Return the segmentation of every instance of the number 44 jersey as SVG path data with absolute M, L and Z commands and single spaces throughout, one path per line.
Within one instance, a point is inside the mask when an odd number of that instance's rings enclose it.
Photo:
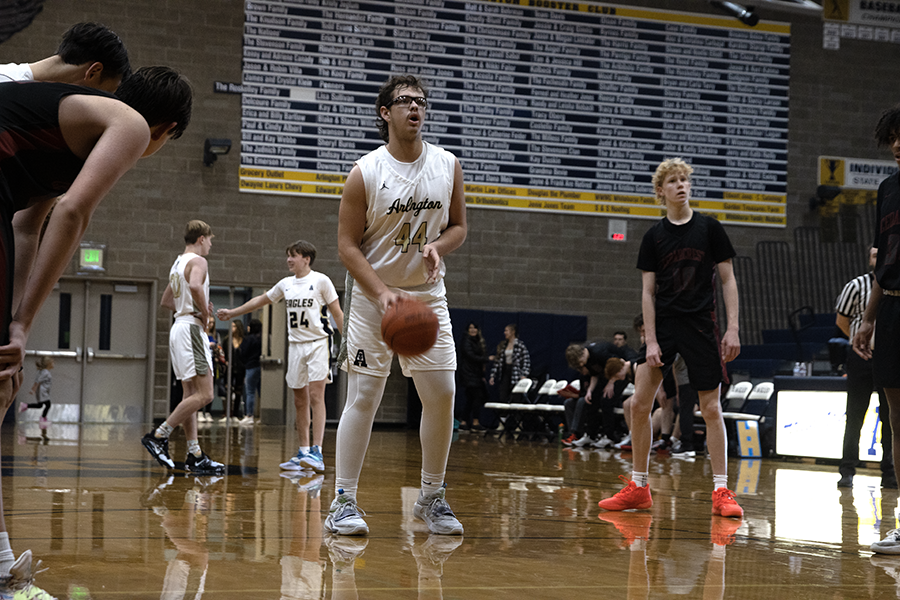
M 448 224 L 451 194 L 453 189 L 456 159 L 454 154 L 423 141 L 423 150 L 418 159 L 411 163 L 403 163 L 393 158 L 384 145 L 357 160 L 366 187 L 367 207 L 366 227 L 362 238 L 361 251 L 385 285 L 398 288 L 427 288 L 427 270 L 422 255 L 424 246 L 437 239 Z M 430 293 L 436 297 L 444 294 L 443 279 L 445 268 L 442 260 L 439 277 Z
M 285 277 L 267 292 L 267 297 L 274 303 L 284 299 L 286 308 L 289 342 L 308 342 L 327 337 L 333 333 L 328 316 L 328 305 L 336 300 L 338 296 L 332 281 L 324 274 L 311 270 L 307 275 L 301 278 L 294 276 Z

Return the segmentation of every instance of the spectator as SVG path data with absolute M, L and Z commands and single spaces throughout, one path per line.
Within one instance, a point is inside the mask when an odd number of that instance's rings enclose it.
M 244 382 L 246 371 L 241 351 L 241 346 L 244 340 L 244 328 L 241 320 L 233 320 L 231 323 L 231 366 L 232 417 L 237 417 L 241 412 L 241 408 L 243 400 Z M 240 422 L 242 424 L 252 424 L 253 420 L 252 416 L 245 413 Z
M 244 388 L 245 400 L 245 418 L 249 417 L 248 422 L 252 422 L 255 415 L 256 400 L 260 393 L 261 373 L 260 359 L 262 351 L 261 342 L 261 336 L 262 322 L 257 319 L 251 319 L 247 329 L 247 333 L 240 348 L 245 370 Z
M 474 323 L 468 323 L 467 333 L 461 341 L 459 371 L 462 382 L 465 388 L 465 403 L 460 415 L 460 430 L 473 430 L 480 431 L 484 430 L 479 419 L 481 410 L 487 398 L 487 392 L 485 378 L 485 364 L 494 357 L 487 356 L 485 341 L 479 327 Z
M 594 413 L 598 412 L 602 415 L 603 429 L 603 436 L 596 440 L 580 438 L 581 445 L 592 443 L 598 447 L 605 447 L 613 444 L 616 437 L 615 428 L 615 414 L 614 383 L 607 379 L 604 372 L 607 361 L 611 358 L 626 358 L 625 351 L 611 342 L 593 342 L 586 344 L 571 343 L 566 350 L 566 359 L 571 368 L 589 377 L 589 382 L 583 395 L 585 404 L 591 407 Z M 600 384 L 602 393 L 597 399 L 597 405 L 593 406 L 595 397 L 594 392 Z M 574 427 L 580 431 L 584 428 L 584 424 L 574 423 Z
M 512 389 L 517 382 L 528 377 L 530 373 L 530 355 L 524 343 L 517 336 L 517 325 L 509 324 L 504 329 L 504 340 L 498 344 L 492 372 L 489 383 L 492 385 L 499 384 L 500 401 L 504 403 L 508 402 Z

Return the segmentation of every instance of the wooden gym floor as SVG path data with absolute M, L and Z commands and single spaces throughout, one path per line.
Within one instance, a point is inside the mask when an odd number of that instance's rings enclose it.
M 552 443 L 461 433 L 453 442 L 447 476 L 448 500 L 466 528 L 463 538 L 430 536 L 411 515 L 419 481 L 420 447 L 416 432 L 375 430 L 360 483 L 359 504 L 366 512 L 371 535 L 360 539 L 323 537 L 322 522 L 334 492 L 334 430 L 326 432 L 325 477 L 285 478 L 277 465 L 295 452 L 294 431 L 287 427 L 201 425 L 201 444 L 212 457 L 230 465 L 224 478 L 188 477 L 182 472 L 168 473 L 151 459 L 138 441 L 145 430 L 131 426 L 53 424 L 44 431 L 30 423 L 2 427 L 3 499 L 13 549 L 18 553 L 28 548 L 50 569 L 38 575 L 35 583 L 59 598 L 87 599 L 414 599 L 729 598 L 774 600 L 900 598 L 900 557 L 873 556 L 867 546 L 896 525 L 897 491 L 880 490 L 878 472 L 862 469 L 853 490 L 838 491 L 836 468 L 771 460 L 729 461 L 730 481 L 746 514 L 742 521 L 710 517 L 711 474 L 708 459 L 682 460 L 660 455 L 651 460 L 651 483 L 655 504 L 650 511 L 600 514 L 596 502 L 620 489 L 619 474 L 630 474 L 629 455 L 605 451 L 572 451 Z M 173 435 L 173 459 L 184 460 L 183 433 Z

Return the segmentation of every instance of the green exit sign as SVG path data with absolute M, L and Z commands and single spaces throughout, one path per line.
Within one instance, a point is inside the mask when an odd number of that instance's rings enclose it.
M 88 243 L 82 243 L 80 248 L 79 257 L 79 272 L 105 272 L 104 264 L 105 245 Z

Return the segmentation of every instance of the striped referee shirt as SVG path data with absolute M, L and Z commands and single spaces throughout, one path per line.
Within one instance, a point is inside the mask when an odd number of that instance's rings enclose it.
M 861 323 L 863 315 L 870 298 L 874 274 L 871 272 L 855 278 L 846 284 L 836 302 L 836 312 L 850 319 L 850 340 L 854 338 Z

